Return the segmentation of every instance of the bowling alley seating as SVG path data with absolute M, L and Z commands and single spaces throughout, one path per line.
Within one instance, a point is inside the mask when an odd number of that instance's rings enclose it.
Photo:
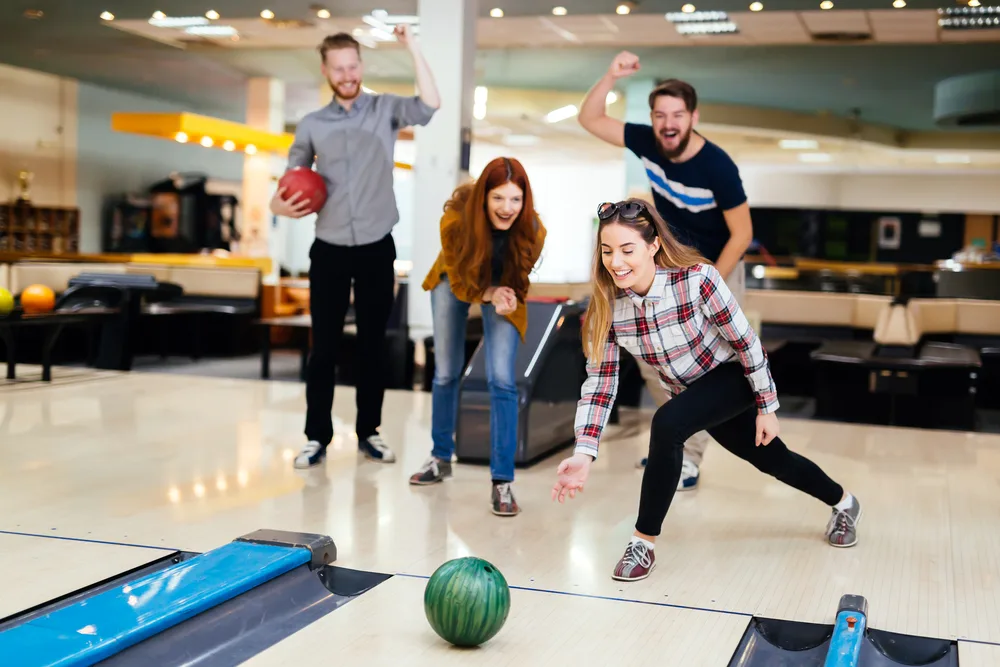
M 952 299 L 910 299 L 900 296 L 879 309 L 871 340 L 828 340 L 810 355 L 816 370 L 816 418 L 856 422 L 934 428 L 976 430 L 977 391 L 982 363 L 980 352 L 976 347 L 948 341 L 957 335 L 996 332 L 1000 317 L 1000 303 L 981 302 Z

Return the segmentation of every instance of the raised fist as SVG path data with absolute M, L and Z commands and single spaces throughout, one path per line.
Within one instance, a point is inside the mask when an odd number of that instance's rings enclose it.
M 614 79 L 618 79 L 626 77 L 638 72 L 640 68 L 639 57 L 627 51 L 623 51 L 615 57 L 608 71 Z

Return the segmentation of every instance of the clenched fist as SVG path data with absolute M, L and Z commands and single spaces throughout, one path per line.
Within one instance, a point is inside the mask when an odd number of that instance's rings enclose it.
M 615 57 L 609 69 L 609 73 L 614 79 L 618 79 L 630 76 L 640 70 L 639 56 L 624 50 Z

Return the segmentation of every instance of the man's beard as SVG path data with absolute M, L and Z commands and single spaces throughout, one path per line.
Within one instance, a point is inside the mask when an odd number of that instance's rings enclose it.
M 359 96 L 363 90 L 362 83 L 363 82 L 359 81 L 352 95 L 346 95 L 342 93 L 338 86 L 337 86 L 327 81 L 336 98 L 348 101 L 352 100 Z
M 684 153 L 688 146 L 692 135 L 693 128 L 688 128 L 681 139 L 679 140 L 676 148 L 672 150 L 669 150 L 665 148 L 662 141 L 662 137 L 658 136 L 657 139 L 657 148 L 661 155 L 668 159 L 673 159 L 678 157 Z

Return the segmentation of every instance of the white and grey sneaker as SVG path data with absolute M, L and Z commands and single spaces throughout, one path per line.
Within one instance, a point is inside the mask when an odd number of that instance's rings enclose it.
M 862 517 L 862 507 L 856 498 L 852 496 L 851 506 L 845 510 L 832 509 L 832 514 L 826 530 L 826 535 L 831 546 L 842 548 L 852 547 L 858 543 L 857 527 Z
M 303 469 L 313 467 L 319 464 L 325 459 L 326 451 L 326 447 L 315 441 L 309 441 L 294 460 L 294 468 Z
M 447 462 L 431 456 L 419 470 L 410 477 L 409 482 L 412 485 L 429 485 L 437 483 L 452 476 L 452 465 L 450 461 Z
M 396 458 L 394 453 L 385 443 L 381 436 L 377 433 L 363 440 L 359 440 L 358 449 L 368 458 L 375 461 L 386 463 L 390 463 L 395 462 Z

